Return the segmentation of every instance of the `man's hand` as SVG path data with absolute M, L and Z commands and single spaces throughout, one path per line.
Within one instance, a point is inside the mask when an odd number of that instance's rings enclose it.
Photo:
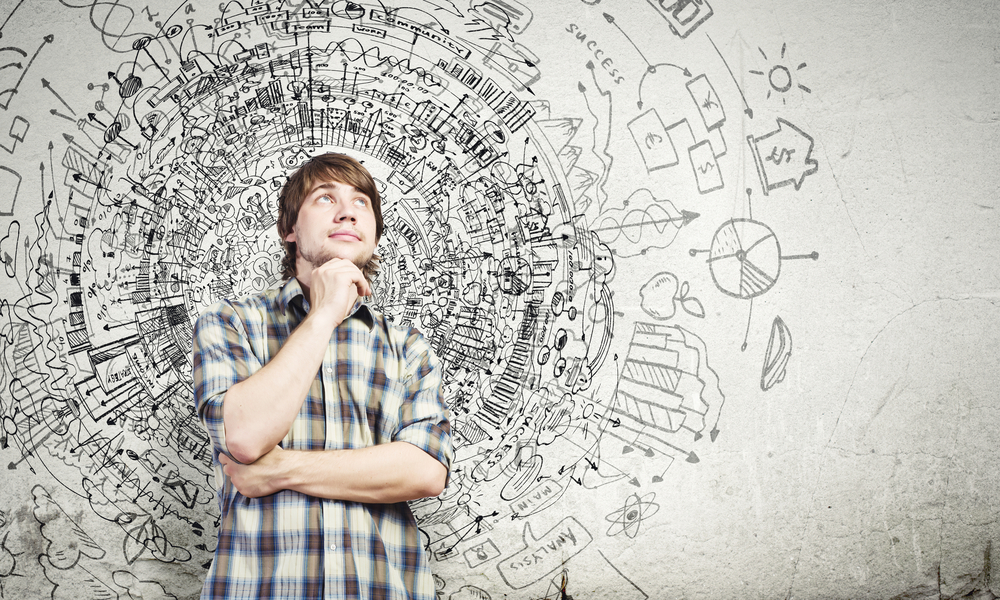
M 334 319 L 334 326 L 339 325 L 347 316 L 360 296 L 367 296 L 371 294 L 370 285 L 359 268 L 351 261 L 339 258 L 334 258 L 313 269 L 309 281 L 311 311 L 320 310 Z
M 246 465 L 235 462 L 223 453 L 218 456 L 223 467 L 223 471 L 240 493 L 249 498 L 255 498 L 270 495 L 284 489 L 279 482 L 284 473 L 283 464 L 285 450 L 275 447 L 252 464 Z

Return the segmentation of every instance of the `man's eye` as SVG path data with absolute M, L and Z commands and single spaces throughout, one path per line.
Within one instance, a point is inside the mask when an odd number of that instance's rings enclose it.
M 332 202 L 332 200 L 330 196 L 326 195 L 323 195 L 317 199 L 318 202 L 327 203 Z
M 360 206 L 362 206 L 366 205 L 367 201 L 367 199 L 362 197 L 357 197 L 359 198 L 355 198 L 354 202 Z

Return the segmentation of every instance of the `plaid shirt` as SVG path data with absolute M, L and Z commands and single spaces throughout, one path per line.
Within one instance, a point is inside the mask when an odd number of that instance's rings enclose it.
M 287 489 L 262 498 L 245 498 L 224 474 L 217 456 L 227 450 L 223 420 L 223 396 L 231 386 L 255 373 L 273 356 L 309 311 L 308 303 L 295 277 L 282 286 L 235 302 L 220 301 L 196 321 L 194 337 L 194 391 L 197 411 L 213 442 L 216 482 L 221 516 L 216 554 L 202 590 L 202 599 L 344 599 L 434 599 L 435 588 L 418 527 L 407 504 L 367 504 L 317 498 Z M 330 450 L 365 447 L 399 440 L 413 443 L 449 468 L 453 455 L 450 428 L 440 389 L 441 375 L 437 361 L 422 335 L 414 329 L 390 326 L 383 317 L 361 302 L 333 334 L 320 369 L 281 447 L 294 450 Z

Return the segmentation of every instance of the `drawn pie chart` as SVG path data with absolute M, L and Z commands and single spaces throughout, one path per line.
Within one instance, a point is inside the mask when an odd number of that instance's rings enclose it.
M 532 275 L 530 265 L 523 259 L 515 257 L 509 257 L 501 260 L 499 271 L 497 278 L 499 288 L 505 293 L 517 296 L 522 294 L 530 287 Z
M 748 219 L 735 219 L 726 222 L 716 231 L 711 244 L 708 261 L 714 282 L 723 293 L 737 298 L 748 299 L 761 295 L 771 289 L 776 282 L 780 273 L 781 257 L 780 246 L 774 232 L 762 223 Z

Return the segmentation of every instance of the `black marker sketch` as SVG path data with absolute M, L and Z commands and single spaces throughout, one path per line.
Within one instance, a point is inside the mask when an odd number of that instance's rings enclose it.
M 42 537 L 48 541 L 44 555 L 47 565 L 58 570 L 67 570 L 76 566 L 82 557 L 100 559 L 105 555 L 105 551 L 67 515 L 63 508 L 54 502 L 48 492 L 39 485 L 32 489 L 34 501 L 33 516 L 39 524 Z M 46 576 L 50 576 L 50 572 L 46 568 Z
M 525 522 L 523 530 L 523 549 L 501 559 L 497 568 L 504 582 L 513 589 L 521 589 L 541 580 L 561 567 L 593 541 L 589 532 L 572 516 L 561 521 L 554 527 L 539 537 L 533 534 L 530 522 Z
M 621 508 L 609 514 L 604 518 L 611 524 L 607 532 L 607 536 L 615 536 L 623 533 L 629 538 L 635 538 L 638 534 L 643 520 L 653 516 L 660 508 L 658 504 L 654 502 L 656 492 L 650 492 L 641 497 L 634 493 L 629 496 Z
M 679 285 L 677 277 L 669 272 L 660 272 L 655 275 L 640 288 L 640 306 L 647 315 L 659 320 L 668 320 L 674 316 L 678 302 L 687 314 L 699 318 L 704 318 L 705 311 L 700 299 L 689 295 L 691 286 L 685 281 Z
M 133 574 L 127 571 L 120 570 L 114 572 L 112 576 L 115 585 L 125 589 L 128 598 L 132 600 L 176 600 L 176 596 L 167 592 L 161 584 L 155 581 L 144 580 L 140 580 Z
M 752 299 L 770 290 L 777 281 L 783 260 L 807 259 L 818 260 L 818 252 L 805 255 L 782 255 L 777 237 L 771 229 L 763 223 L 749 219 L 732 219 L 722 224 L 715 232 L 710 249 L 706 250 L 690 249 L 691 256 L 706 252 L 710 255 L 707 261 L 715 284 L 720 291 L 732 297 L 744 299 Z
M 519 34 L 524 32 L 530 24 L 534 15 L 527 6 L 515 0 L 490 0 L 486 2 L 474 2 L 470 7 L 470 12 L 487 20 L 495 31 L 507 31 L 513 34 Z M 454 12 L 460 16 L 460 11 L 455 7 Z
M 599 64 L 604 73 L 613 80 L 616 85 L 622 83 L 625 79 L 614 66 L 614 59 L 606 55 L 605 51 L 599 44 L 598 40 L 591 35 L 588 42 L 588 33 L 581 30 L 580 26 L 571 22 L 565 31 L 574 34 L 575 39 L 585 46 L 588 52 L 587 68 L 594 72 Z M 608 22 L 613 23 L 613 18 Z M 604 16 L 608 19 L 608 14 Z M 593 60 L 590 60 L 592 54 Z
M 706 36 L 725 66 L 735 87 L 739 91 L 741 99 L 744 105 L 744 114 L 746 114 L 748 118 L 753 119 L 754 113 L 752 109 L 747 102 L 746 97 L 735 76 L 731 68 L 720 50 L 710 36 L 706 34 Z
M 16 573 L 17 563 L 16 557 L 25 553 L 23 552 L 13 553 L 7 546 L 7 540 L 10 532 L 6 531 L 0 541 L 0 598 L 4 598 L 4 579 L 8 577 L 24 577 L 24 574 Z
M 2 31 L 7 24 L 24 2 L 26 0 L 18 0 L 17 4 L 13 7 L 11 11 L 7 16 L 2 24 L 0 24 L 0 38 L 2 38 Z
M 13 216 L 22 179 L 20 174 L 7 166 L 0 165 L 0 216 Z
M 766 99 L 770 99 L 773 91 L 781 95 L 782 104 L 786 105 L 786 93 L 791 90 L 793 85 L 799 89 L 810 94 L 812 90 L 806 86 L 796 81 L 792 74 L 792 70 L 788 66 L 782 62 L 778 62 L 771 67 L 766 74 L 762 71 L 752 69 L 748 71 L 753 74 L 766 77 L 770 87 L 767 92 Z M 780 57 L 783 61 L 785 57 L 787 45 L 783 43 L 781 48 Z M 804 61 L 794 68 L 796 72 L 800 71 L 807 66 Z M 758 47 L 758 50 L 763 57 L 765 61 L 769 60 L 766 54 L 762 48 Z
M 4 143 L 0 143 L 0 149 L 5 150 L 12 155 L 17 146 L 18 142 L 23 142 L 28 131 L 30 124 L 26 119 L 19 115 L 13 118 L 7 136 L 13 140 L 9 147 Z
M 700 253 L 709 253 L 708 262 L 713 281 L 719 290 L 729 296 L 750 301 L 745 334 L 741 349 L 746 351 L 753 308 L 753 299 L 767 292 L 776 284 L 781 268 L 781 261 L 805 259 L 818 260 L 819 255 L 816 251 L 803 255 L 783 255 L 777 237 L 767 225 L 752 219 L 732 219 L 722 224 L 715 232 L 711 246 L 708 250 L 690 249 L 689 254 L 693 257 Z M 747 194 L 749 200 L 751 191 L 748 187 Z
M 672 243 L 679 230 L 701 215 L 687 210 L 678 210 L 670 200 L 656 199 L 649 190 L 643 188 L 632 193 L 624 203 L 625 208 L 618 210 L 606 210 L 597 225 L 593 230 L 618 256 L 627 257 L 645 253 L 649 248 L 666 248 Z
M 639 150 L 648 171 L 650 172 L 676 165 L 679 161 L 673 142 L 667 129 L 663 124 L 656 110 L 651 108 L 638 116 L 628 123 L 629 130 Z
M 789 329 L 782 319 L 776 316 L 772 324 L 768 345 L 764 356 L 759 388 L 763 391 L 768 391 L 775 385 L 784 380 L 787 365 L 792 353 L 792 337 Z
M 372 300 L 392 321 L 420 328 L 440 358 L 457 451 L 449 487 L 442 496 L 413 504 L 428 548 L 438 565 L 440 597 L 489 599 L 516 590 L 567 596 L 596 577 L 579 565 L 610 571 L 592 553 L 579 557 L 595 529 L 616 529 L 594 546 L 609 549 L 646 537 L 663 516 L 645 486 L 662 483 L 676 457 L 696 464 L 699 438 L 716 439 L 724 396 L 698 327 L 708 325 L 696 280 L 677 263 L 646 270 L 643 255 L 668 256 L 679 232 L 704 214 L 721 223 L 738 213 L 716 201 L 733 176 L 726 138 L 735 139 L 732 104 L 741 101 L 716 60 L 694 70 L 691 56 L 658 47 L 626 26 L 628 14 L 608 6 L 603 20 L 547 11 L 520 0 L 460 2 L 415 0 L 400 4 L 277 0 L 217 4 L 156 0 L 130 5 L 83 0 L 58 6 L 82 25 L 77 47 L 27 19 L 41 0 L 20 0 L 4 22 L 0 58 L 0 137 L 0 257 L 4 273 L 0 303 L 0 446 L 8 472 L 32 489 L 45 552 L 25 560 L 18 536 L 0 537 L 0 582 L 13 589 L 36 575 L 41 596 L 176 598 L 192 596 L 214 550 L 217 519 L 210 444 L 191 406 L 190 343 L 194 318 L 207 304 L 275 286 L 281 249 L 274 232 L 277 193 L 287 173 L 315 152 L 347 152 L 369 165 L 384 193 L 383 265 Z M 774 286 L 780 265 L 767 260 L 778 241 L 756 226 L 730 220 L 708 262 L 716 287 L 731 296 L 751 300 Z M 749 142 L 769 171 L 758 170 L 766 191 L 790 179 L 785 170 L 808 154 L 803 144 L 768 133 Z M 678 38 L 685 39 L 713 14 L 708 2 L 650 2 Z M 772 279 L 734 278 L 721 247 L 735 232 L 748 261 Z M 778 383 L 784 366 L 779 335 L 760 381 Z M 568 53 L 577 70 L 554 77 L 554 53 Z M 588 511 L 589 502 L 622 497 L 621 511 Z M 541 48 L 525 41 L 545 27 L 555 32 Z M 631 580 L 622 595 L 647 597 Z M 784 142 L 768 161 L 769 145 Z
M 28 57 L 28 52 L 18 47 L 9 46 L 0 49 L 0 72 L 0 87 L 7 85 L 11 86 L 0 89 L 0 109 L 7 110 L 12 102 L 14 95 L 18 93 L 21 84 L 25 76 L 43 48 L 54 40 L 54 36 L 50 34 L 44 37 L 42 42 L 25 63 L 23 59 Z M 9 84 L 4 83 L 14 77 L 5 73 L 11 71 L 17 76 L 16 80 Z
M 792 184 L 796 191 L 800 189 L 806 177 L 815 173 L 818 169 L 818 162 L 811 157 L 814 140 L 798 128 L 782 118 L 777 118 L 778 129 L 758 137 L 750 135 L 746 138 L 750 146 L 759 178 L 765 195 L 778 188 Z
M 605 432 L 625 442 L 625 453 L 639 446 L 648 458 L 658 453 L 670 458 L 683 457 L 687 462 L 696 463 L 699 459 L 689 445 L 700 440 L 707 431 L 714 442 L 718 434 L 718 421 L 725 398 L 719 387 L 718 376 L 708 363 L 707 350 L 701 338 L 681 327 L 642 323 L 636 323 L 617 389 L 613 412 L 617 421 L 614 429 Z
M 724 104 L 706 75 L 702 74 L 685 81 L 683 95 L 672 79 L 673 72 L 658 71 L 657 67 L 677 65 L 651 65 L 640 79 L 638 108 L 644 108 L 643 89 L 649 77 L 661 73 L 665 74 L 656 77 L 657 89 L 663 91 L 656 97 L 661 109 L 650 108 L 628 122 L 628 128 L 649 172 L 676 166 L 680 161 L 677 147 L 686 148 L 689 162 L 700 194 L 706 194 L 723 188 L 722 170 L 718 159 L 726 155 L 727 147 L 722 129 L 726 122 Z M 670 124 L 665 126 L 659 110 L 671 112 Z M 688 69 L 683 69 L 685 77 L 692 77 Z
M 448 597 L 448 600 L 492 600 L 492 596 L 486 591 L 478 587 L 470 585 L 464 585 L 456 591 L 451 593 Z
M 648 599 L 650 596 L 643 591 L 631 580 L 622 573 L 621 570 L 608 560 L 602 551 L 598 550 L 598 554 L 602 557 L 615 572 L 638 592 L 643 599 Z
M 674 35 L 685 38 L 715 13 L 707 0 L 678 0 L 668 4 L 668 0 L 647 0 L 666 21 Z

